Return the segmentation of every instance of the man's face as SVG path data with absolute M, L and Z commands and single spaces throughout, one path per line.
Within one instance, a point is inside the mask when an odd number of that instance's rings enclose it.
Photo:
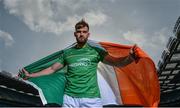
M 83 27 L 75 30 L 77 31 L 74 32 L 74 36 L 76 37 L 77 43 L 86 43 L 90 34 L 88 28 L 89 27 L 84 26 L 86 27 Z

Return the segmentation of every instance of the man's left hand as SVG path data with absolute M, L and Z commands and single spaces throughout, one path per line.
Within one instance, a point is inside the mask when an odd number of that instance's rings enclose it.
M 132 59 L 137 63 L 139 60 L 139 58 L 137 48 L 138 48 L 136 43 L 130 50 L 129 54 Z

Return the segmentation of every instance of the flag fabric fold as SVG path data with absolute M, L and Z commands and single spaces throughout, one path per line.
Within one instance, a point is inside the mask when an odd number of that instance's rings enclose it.
M 137 48 L 138 52 L 139 62 L 134 62 L 122 68 L 111 66 L 101 63 L 99 63 L 97 73 L 98 71 L 98 82 L 103 103 L 103 105 L 114 104 L 119 105 L 123 105 L 152 106 L 158 106 L 160 99 L 160 90 L 159 83 L 157 75 L 157 72 L 154 63 L 150 57 L 142 50 L 139 47 Z M 46 100 L 47 101 L 42 100 L 43 104 L 52 103 L 56 103 L 62 105 L 63 101 L 63 97 L 66 80 L 65 77 L 66 69 L 67 67 L 64 68 L 50 75 L 43 76 L 35 78 L 29 78 L 28 81 L 31 82 L 36 85 L 41 89 Z M 129 53 L 130 48 L 132 48 L 132 46 L 116 44 L 107 42 L 97 42 L 89 40 L 88 43 L 90 46 L 99 48 L 107 52 L 112 56 L 116 57 L 120 57 L 127 56 Z M 54 63 L 58 61 L 58 59 L 62 53 L 64 51 L 62 50 L 59 51 L 54 53 L 35 62 L 25 67 L 26 70 L 31 73 L 33 72 L 37 72 L 46 68 L 50 66 Z M 21 77 L 24 77 L 22 73 Z M 75 44 L 71 45 L 72 46 Z
M 121 100 L 123 105 L 131 105 L 150 106 L 158 106 L 160 99 L 160 88 L 156 69 L 154 64 L 150 57 L 143 51 L 138 47 L 137 49 L 138 51 L 138 57 L 140 58 L 138 62 L 134 62 L 122 68 L 114 67 L 114 70 L 116 74 L 117 82 L 118 80 L 119 89 L 121 96 Z M 100 42 L 101 46 L 107 50 L 109 54 L 115 57 L 119 57 L 123 56 L 128 55 L 129 51 L 132 46 L 122 45 L 111 43 L 104 42 Z

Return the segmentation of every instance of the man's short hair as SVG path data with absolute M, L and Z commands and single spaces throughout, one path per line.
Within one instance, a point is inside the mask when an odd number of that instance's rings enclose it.
M 83 18 L 82 20 L 77 23 L 76 22 L 75 29 L 75 30 L 79 29 L 83 27 L 87 27 L 89 31 L 89 25 Z

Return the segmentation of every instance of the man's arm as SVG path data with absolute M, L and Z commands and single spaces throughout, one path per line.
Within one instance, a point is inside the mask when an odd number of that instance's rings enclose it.
M 26 78 L 25 79 L 32 77 L 37 77 L 45 75 L 47 75 L 51 74 L 60 69 L 64 67 L 65 66 L 61 64 L 57 62 L 58 63 L 55 63 L 51 66 L 41 71 L 35 73 L 31 73 L 31 74 L 23 68 L 22 71 L 23 72 L 25 73 Z
M 129 55 L 128 55 L 124 57 L 119 57 L 119 58 L 111 56 L 112 55 L 107 54 L 104 58 L 103 63 L 107 64 L 112 66 L 123 67 L 133 62 L 133 61 L 137 59 L 137 50 L 136 52 L 137 45 L 135 44 L 130 50 L 130 51 Z
M 133 62 L 134 60 L 130 55 L 123 57 L 115 58 L 117 57 L 112 57 L 112 56 L 108 54 L 109 55 L 106 55 L 103 61 L 103 63 L 107 64 L 112 66 L 123 67 Z

